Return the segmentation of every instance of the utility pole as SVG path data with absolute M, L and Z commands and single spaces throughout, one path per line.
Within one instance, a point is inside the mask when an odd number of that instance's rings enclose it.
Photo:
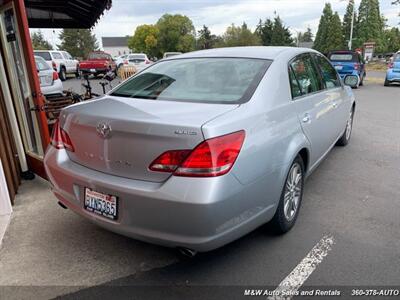
M 351 49 L 352 51 L 352 46 L 353 32 L 355 16 L 355 3 L 354 1 L 353 6 L 352 17 L 350 33 L 350 37 L 348 45 L 350 51 Z

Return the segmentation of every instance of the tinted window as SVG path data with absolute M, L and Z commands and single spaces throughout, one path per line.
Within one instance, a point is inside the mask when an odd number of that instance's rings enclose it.
M 47 64 L 45 60 L 41 57 L 35 56 L 36 68 L 40 71 L 47 70 L 51 69 Z
M 315 57 L 317 65 L 318 65 L 321 71 L 321 74 L 326 87 L 329 89 L 329 88 L 333 88 L 341 86 L 341 84 L 336 71 L 327 59 L 319 55 L 316 55 Z
M 358 62 L 358 55 L 355 53 L 333 53 L 329 55 L 329 59 L 332 61 L 349 62 Z
M 323 88 L 317 71 L 312 60 L 311 56 L 307 55 L 303 55 L 298 58 L 292 61 L 291 66 L 293 70 L 294 75 L 297 81 L 300 86 L 301 91 L 303 95 L 319 91 Z
M 88 59 L 90 60 L 94 59 L 95 60 L 109 60 L 110 58 L 110 56 L 108 54 L 99 52 L 93 52 L 95 53 L 90 53 Z
M 61 54 L 62 53 L 56 52 L 52 52 L 52 55 L 54 59 L 63 59 L 63 58 Z
M 150 99 L 170 100 L 190 102 L 225 103 L 236 103 L 248 101 L 255 90 L 263 75 L 269 66 L 271 62 L 268 60 L 241 58 L 192 58 L 190 59 L 182 59 L 167 61 L 162 61 L 149 67 L 122 85 L 114 91 L 112 95 L 126 97 Z
M 302 94 L 299 84 L 297 80 L 294 75 L 293 71 L 291 67 L 290 66 L 288 70 L 289 72 L 289 76 L 291 88 L 291 93 L 293 98 L 295 98 L 301 96 Z
M 43 59 L 47 61 L 51 61 L 52 60 L 51 56 L 49 52 L 36 52 L 35 50 L 34 54 L 35 56 L 39 56 L 43 58 Z

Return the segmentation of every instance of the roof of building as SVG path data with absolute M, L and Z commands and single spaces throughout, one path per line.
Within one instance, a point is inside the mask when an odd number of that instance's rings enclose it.
M 89 28 L 93 27 L 105 10 L 109 10 L 112 4 L 112 0 L 88 0 L 84 1 L 80 0 L 70 0 L 66 1 L 54 0 L 24 0 L 29 26 L 31 28 Z
M 128 45 L 128 36 L 124 36 L 126 37 L 102 37 L 102 43 L 103 47 L 127 47 Z

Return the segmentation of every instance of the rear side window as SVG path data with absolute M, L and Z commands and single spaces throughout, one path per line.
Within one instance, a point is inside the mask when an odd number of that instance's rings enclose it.
M 267 69 L 272 64 L 270 60 L 244 58 L 188 58 L 166 61 L 161 61 L 151 66 L 123 84 L 111 94 L 116 96 L 158 100 L 167 100 L 189 102 L 218 103 L 239 103 L 248 101 L 254 92 Z
M 290 64 L 291 69 L 293 70 L 293 74 L 299 85 L 302 95 L 313 93 L 319 91 L 323 89 L 323 86 L 319 76 L 318 71 L 317 71 L 310 55 L 302 55 L 293 60 Z
M 333 67 L 328 60 L 320 55 L 315 55 L 314 57 L 319 68 L 325 85 L 328 89 L 338 87 L 342 86 L 341 85 L 341 84 L 336 71 Z
M 39 57 L 35 57 L 36 66 L 38 71 L 42 71 L 51 69 L 47 64 L 45 60 L 43 58 Z
M 291 67 L 289 67 L 289 71 L 288 69 L 290 82 L 291 89 L 291 93 L 293 98 L 294 98 L 298 97 L 302 95 L 302 92 L 299 83 L 294 75 L 293 71 Z
M 61 54 L 62 53 L 56 52 L 52 52 L 52 55 L 54 59 L 63 59 L 63 58 Z
M 34 55 L 37 56 L 41 57 L 45 60 L 47 61 L 51 61 L 52 60 L 51 56 L 49 52 L 34 52 Z

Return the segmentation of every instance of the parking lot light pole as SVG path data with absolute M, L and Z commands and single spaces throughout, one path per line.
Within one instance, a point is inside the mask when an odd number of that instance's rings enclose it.
M 348 45 L 350 51 L 351 49 L 352 51 L 352 46 L 353 32 L 355 16 L 355 1 L 353 5 L 352 17 L 350 33 L 350 37 Z

